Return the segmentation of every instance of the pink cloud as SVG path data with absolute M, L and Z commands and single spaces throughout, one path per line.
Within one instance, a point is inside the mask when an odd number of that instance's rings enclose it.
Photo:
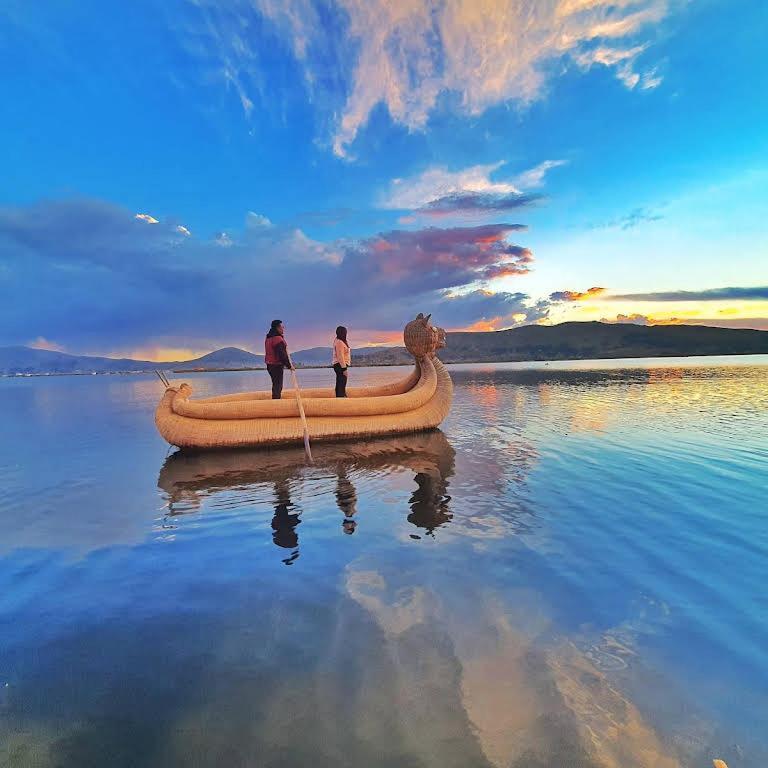
M 412 231 L 397 230 L 379 234 L 375 237 L 362 241 L 356 251 L 362 266 L 375 281 L 413 280 L 418 284 L 426 278 L 430 288 L 453 287 L 478 280 L 487 280 L 511 274 L 526 274 L 534 255 L 526 248 L 506 242 L 506 238 L 511 233 L 525 228 L 520 224 L 490 224 L 473 227 L 437 228 L 433 227 Z

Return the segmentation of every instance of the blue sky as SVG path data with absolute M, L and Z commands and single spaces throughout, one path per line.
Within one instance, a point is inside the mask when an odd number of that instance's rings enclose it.
M 763 51 L 768 14 L 766 3 L 657 0 L 441 0 L 254 0 L 110 3 L 102 1 L 27 3 L 6 0 L 0 11 L 0 45 L 7 74 L 0 83 L 2 181 L 0 192 L 0 344 L 31 344 L 70 351 L 166 357 L 231 344 L 257 349 L 270 318 L 284 318 L 294 347 L 326 342 L 336 324 L 345 323 L 355 344 L 392 340 L 409 316 L 428 310 L 446 328 L 492 328 L 569 319 L 701 323 L 768 328 L 768 130 L 768 67 Z

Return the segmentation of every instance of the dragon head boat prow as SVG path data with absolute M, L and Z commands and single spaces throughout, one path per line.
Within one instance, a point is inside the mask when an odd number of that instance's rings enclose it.
M 437 350 L 446 346 L 446 333 L 444 329 L 430 324 L 431 314 L 426 315 L 419 313 L 416 318 L 405 326 L 404 333 L 404 341 L 406 348 L 417 360 L 424 357 L 434 358 Z
M 404 328 L 404 346 L 415 359 L 414 369 L 409 375 L 394 382 L 377 386 L 348 388 L 346 398 L 335 398 L 332 387 L 303 389 L 301 397 L 309 433 L 313 441 L 364 439 L 371 436 L 408 434 L 436 428 L 448 414 L 452 402 L 453 386 L 447 370 L 435 353 L 446 344 L 446 331 L 431 324 L 431 315 L 420 314 Z M 286 390 L 280 400 L 272 400 L 269 391 L 240 392 L 208 398 L 191 398 L 192 388 L 187 384 L 168 387 L 156 410 L 155 419 L 159 432 L 170 444 L 183 448 L 197 449 L 251 447 L 290 444 L 303 441 L 303 432 L 295 393 Z

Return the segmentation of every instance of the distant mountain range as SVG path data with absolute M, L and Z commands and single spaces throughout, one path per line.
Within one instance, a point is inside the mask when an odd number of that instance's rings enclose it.
M 547 360 L 596 359 L 707 355 L 768 354 L 768 331 L 687 325 L 644 326 L 629 324 L 590 322 L 567 322 L 555 325 L 530 325 L 503 331 L 487 332 L 456 332 L 447 334 L 447 346 L 438 355 L 446 363 L 473 362 L 494 362 Z M 372 351 L 366 358 L 367 365 L 389 365 L 407 362 L 411 359 L 402 347 Z
M 228 370 L 264 367 L 264 357 L 236 347 L 226 347 L 194 359 L 168 362 L 158 362 L 125 358 L 121 359 L 70 354 L 21 346 L 0 347 L 0 375 L 84 374 L 95 373 L 124 373 L 152 371 L 156 369 L 165 371 Z M 292 353 L 292 358 L 296 367 L 330 365 L 331 348 L 318 347 Z M 379 351 L 379 348 L 365 348 L 352 351 L 357 360 L 363 360 L 370 352 Z M 408 355 L 403 348 L 402 355 Z
M 6 374 L 81 373 L 119 373 L 161 370 L 172 370 L 180 367 L 191 368 L 233 368 L 255 366 L 263 366 L 263 356 L 259 356 L 234 347 L 224 348 L 192 360 L 160 363 L 126 358 L 117 359 L 113 358 L 76 355 L 21 346 L 0 347 L 0 373 Z
M 460 332 L 448 334 L 447 346 L 439 355 L 446 362 L 488 362 L 671 356 L 748 354 L 768 354 L 768 331 L 683 325 L 665 326 L 645 326 L 591 322 L 569 322 L 551 326 L 532 325 L 498 332 Z M 73 355 L 21 346 L 0 347 L 0 374 L 118 373 L 163 370 L 196 370 L 258 368 L 264 366 L 264 357 L 235 347 L 223 348 L 191 360 L 158 363 L 150 361 Z M 389 365 L 409 363 L 412 359 L 403 347 L 372 347 L 353 350 L 353 365 Z M 330 364 L 331 348 L 319 347 L 291 353 L 296 366 L 326 366 Z

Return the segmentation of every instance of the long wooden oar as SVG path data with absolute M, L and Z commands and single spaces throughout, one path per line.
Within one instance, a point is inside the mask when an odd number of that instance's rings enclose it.
M 166 388 L 170 387 L 170 383 L 164 373 L 156 369 L 155 368 L 155 373 L 156 373 L 158 377 Z
M 302 401 L 296 372 L 289 354 L 288 357 L 290 366 L 300 417 L 302 422 L 304 443 L 305 450 L 309 464 L 313 463 L 311 451 L 308 427 Z

